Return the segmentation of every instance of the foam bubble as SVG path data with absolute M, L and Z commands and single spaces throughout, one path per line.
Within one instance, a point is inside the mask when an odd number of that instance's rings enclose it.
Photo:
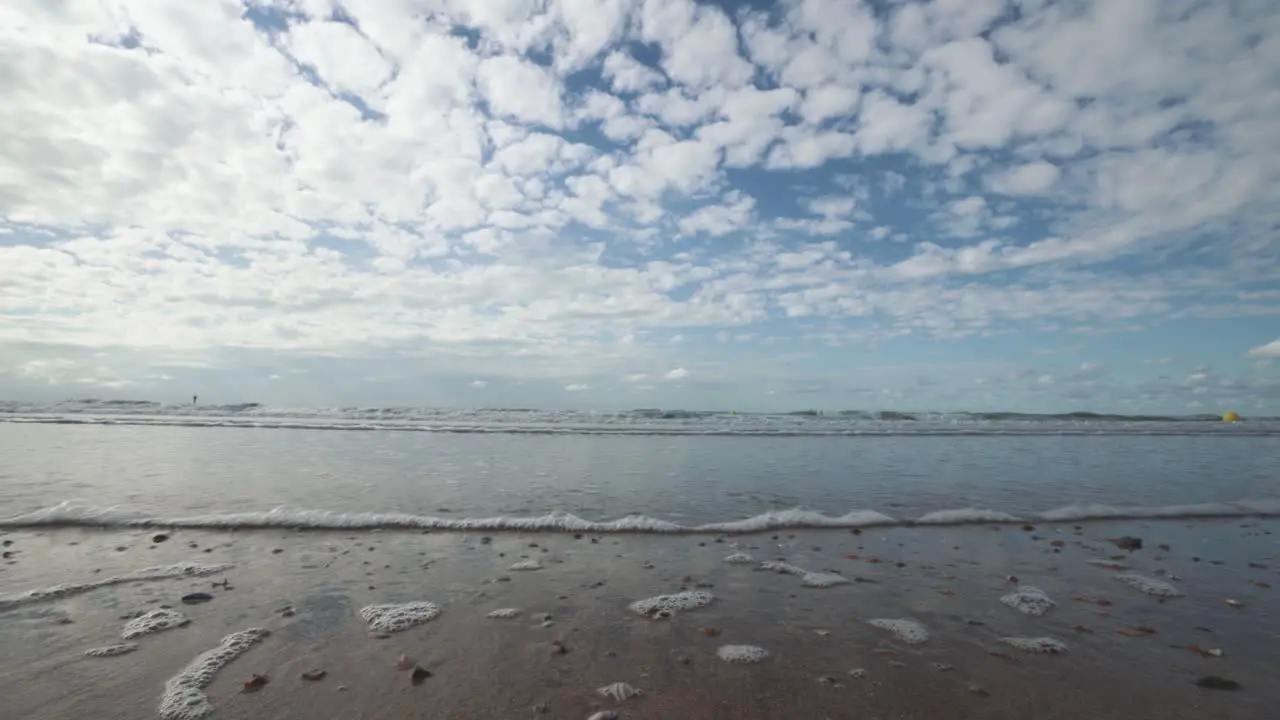
M 489 612 L 486 616 L 487 618 L 496 619 L 508 619 L 517 617 L 523 612 L 517 608 L 500 608 Z
M 143 581 L 152 581 L 190 577 L 198 577 L 221 573 L 233 566 L 226 564 L 177 563 L 170 565 L 148 567 L 120 575 L 82 583 L 58 585 L 16 593 L 0 595 L 0 610 L 4 610 L 17 606 L 29 603 L 59 599 L 114 585 Z
M 366 622 L 370 630 L 383 633 L 398 632 L 432 620 L 439 616 L 441 608 L 433 603 L 424 601 L 418 601 L 396 604 L 383 604 L 366 606 L 360 610 L 360 615 Z
M 785 562 L 777 561 L 767 561 L 760 564 L 760 569 L 784 574 L 802 576 L 810 572 L 802 568 Z
M 725 557 L 724 562 L 731 564 L 754 564 L 755 560 L 749 553 L 743 552 L 735 552 Z
M 929 634 L 926 628 L 917 621 L 905 618 L 898 619 L 874 619 L 867 622 L 872 626 L 889 631 L 900 640 L 908 644 L 921 644 L 928 640 Z
M 1001 596 L 1000 601 L 1008 606 L 1026 614 L 1036 616 L 1044 616 L 1055 604 L 1044 591 L 1035 586 L 1023 585 L 1015 592 Z
M 657 596 L 633 602 L 628 608 L 641 615 L 653 618 L 666 618 L 678 612 L 691 610 L 707 606 L 714 600 L 714 596 L 709 592 L 696 590 Z
M 768 651 L 761 647 L 749 645 L 724 645 L 717 650 L 718 657 L 726 662 L 738 664 L 747 664 L 756 663 L 767 659 L 770 655 Z
M 597 689 L 597 693 L 606 698 L 611 698 L 618 702 L 622 702 L 639 695 L 643 694 L 641 690 L 624 682 L 616 682 Z
M 848 583 L 848 579 L 840 575 L 832 573 L 807 572 L 802 577 L 802 585 L 814 588 L 826 588 Z
M 538 560 L 528 559 L 526 560 L 519 561 L 509 566 L 509 570 L 516 571 L 532 571 L 544 568 Z
M 158 711 L 161 720 L 199 720 L 213 712 L 213 707 L 203 689 L 212 681 L 216 673 L 268 635 L 268 631 L 257 628 L 251 628 L 224 636 L 220 645 L 197 656 L 177 675 L 167 681 Z
M 1048 637 L 1023 638 L 1019 637 L 1001 637 L 1000 641 L 1022 651 L 1045 654 L 1055 654 L 1067 652 L 1068 648 L 1064 642 Z
M 84 655 L 89 657 L 102 658 L 114 657 L 130 653 L 137 650 L 139 646 L 135 643 L 122 643 L 113 645 L 89 649 L 85 651 Z
M 128 640 L 163 631 L 185 626 L 189 621 L 183 614 L 175 610 L 160 608 L 150 611 L 127 622 L 121 633 L 123 639 Z
M 1168 582 L 1135 574 L 1116 574 L 1115 579 L 1146 594 L 1161 597 L 1178 597 L 1182 595 L 1180 591 Z

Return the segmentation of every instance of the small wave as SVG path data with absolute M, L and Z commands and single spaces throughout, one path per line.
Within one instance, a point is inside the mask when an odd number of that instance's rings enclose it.
M 916 518 L 894 517 L 869 509 L 832 516 L 804 508 L 771 511 L 739 520 L 692 525 L 683 525 L 644 515 L 630 515 L 612 520 L 588 520 L 563 511 L 528 517 L 447 518 L 403 513 L 341 512 L 280 507 L 260 512 L 217 513 L 187 516 L 164 516 L 115 507 L 100 507 L 66 503 L 0 520 L 0 529 L 72 526 L 88 527 L 230 529 L 297 528 L 347 530 L 398 529 L 457 531 L 490 531 L 668 534 L 746 534 L 781 529 L 856 528 L 881 526 L 1001 524 L 1032 521 L 1049 523 L 1092 520 L 1188 518 L 1280 517 L 1280 499 L 1257 499 L 1223 503 L 1150 507 L 1136 506 L 1074 505 L 1043 512 L 1017 515 L 988 509 L 970 508 L 935 511 Z

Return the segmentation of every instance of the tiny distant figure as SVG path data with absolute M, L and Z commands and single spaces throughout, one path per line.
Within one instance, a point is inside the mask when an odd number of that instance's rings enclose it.
M 198 395 L 193 395 L 192 403 L 193 405 L 194 406 L 198 404 Z

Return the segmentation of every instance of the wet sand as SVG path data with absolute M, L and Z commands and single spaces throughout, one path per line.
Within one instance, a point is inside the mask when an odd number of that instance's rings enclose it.
M 598 710 L 616 710 L 622 718 L 1037 718 L 1265 718 L 1280 702 L 1280 601 L 1280 521 L 1199 520 L 1006 526 L 910 527 L 770 532 L 732 537 L 699 536 L 301 531 L 99 531 L 72 529 L 0 534 L 12 555 L 0 564 L 0 596 L 177 562 L 231 563 L 225 575 L 121 584 L 69 597 L 0 609 L 0 716 L 34 720 L 155 718 L 165 681 L 230 632 L 260 626 L 272 634 L 219 672 L 207 690 L 218 719 L 586 718 Z M 190 625 L 138 639 L 138 651 L 116 658 L 84 658 L 84 650 L 118 642 L 125 615 L 163 605 L 183 611 Z M 428 600 L 443 609 L 436 620 L 387 637 L 370 632 L 358 614 L 363 605 Z M 701 586 L 716 596 L 711 605 L 660 620 L 641 617 L 626 607 L 635 600 Z M 802 586 L 801 578 L 723 562 L 735 550 L 815 571 L 839 573 L 853 582 L 823 589 Z M 1126 586 L 1088 560 L 1119 556 L 1134 572 L 1171 581 L 1186 596 L 1162 600 Z M 998 600 L 1018 586 L 1009 577 L 1044 590 L 1057 604 L 1043 617 L 1023 615 Z M 914 617 L 932 633 L 924 644 L 909 646 L 867 620 Z M 1070 647 L 1064 655 L 1027 654 L 999 642 L 1002 636 L 1054 637 Z M 757 644 L 772 655 L 756 665 L 731 665 L 716 657 L 719 646 Z M 596 687 L 626 681 L 645 694 L 620 702 L 598 696 Z M 402 652 L 433 674 L 417 685 L 395 665 Z M 1194 682 L 1206 674 L 1229 678 L 1243 686 L 1235 691 L 1203 689 Z M 1103 540 L 1126 535 L 1142 537 L 1144 548 L 1129 553 Z M 214 595 L 211 602 L 184 606 L 179 598 L 196 590 Z M 488 619 L 485 613 L 508 606 L 524 611 L 517 619 Z M 258 692 L 242 693 L 241 685 L 255 673 L 270 679 Z M 539 560 L 540 570 L 512 571 L 508 566 L 524 558 Z M 1136 638 L 1116 631 L 1141 626 L 1156 632 Z M 327 671 L 318 683 L 299 677 L 312 668 Z M 1224 652 L 1209 658 L 1187 649 L 1188 644 Z M 537 614 L 550 613 L 553 624 L 544 628 Z M 558 639 L 569 651 L 552 652 Z

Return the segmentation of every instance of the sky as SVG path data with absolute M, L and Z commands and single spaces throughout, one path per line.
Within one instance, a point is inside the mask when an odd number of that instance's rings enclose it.
M 36 400 L 91 397 L 312 406 L 985 410 L 1280 414 L 1280 73 L 1280 6 L 1269 0 L 932 0 L 801 0 L 716 3 L 686 0 L 5 0 L 0 10 L 0 398 Z

